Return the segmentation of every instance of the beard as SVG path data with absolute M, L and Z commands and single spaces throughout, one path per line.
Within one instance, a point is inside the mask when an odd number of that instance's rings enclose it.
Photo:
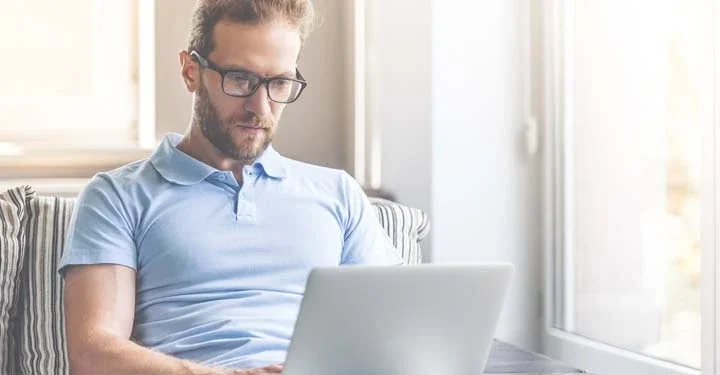
M 226 156 L 244 163 L 249 164 L 255 161 L 267 148 L 271 142 L 274 134 L 275 123 L 272 119 L 260 117 L 253 113 L 248 112 L 242 116 L 234 116 L 225 120 L 221 119 L 219 112 L 211 100 L 204 84 L 201 81 L 193 104 L 194 114 L 194 120 L 199 126 L 203 134 L 213 145 L 219 151 Z M 236 127 L 241 126 L 260 128 L 258 133 L 244 135 L 237 143 L 232 134 Z

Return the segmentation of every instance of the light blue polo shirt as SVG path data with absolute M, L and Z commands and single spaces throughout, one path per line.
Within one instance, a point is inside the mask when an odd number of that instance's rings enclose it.
M 206 364 L 234 368 L 253 368 L 284 362 L 307 279 L 312 267 L 348 264 L 400 264 L 402 260 L 389 241 L 360 186 L 345 172 L 307 164 L 284 158 L 270 146 L 255 163 L 243 169 L 244 184 L 239 185 L 231 172 L 217 170 L 176 149 L 180 134 L 168 134 L 150 158 L 94 177 L 78 198 L 60 268 L 73 265 L 106 263 L 127 266 L 137 271 L 135 320 L 132 338 L 141 345 L 178 357 Z

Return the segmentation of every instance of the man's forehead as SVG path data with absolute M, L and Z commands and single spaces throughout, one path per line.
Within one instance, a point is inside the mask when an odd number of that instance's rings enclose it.
M 225 21 L 221 21 L 216 26 L 213 33 L 213 42 L 214 46 L 211 59 L 219 65 L 225 68 L 233 67 L 251 70 L 264 75 L 275 75 L 294 71 L 301 48 L 301 41 L 299 31 L 291 25 L 276 22 L 256 25 Z

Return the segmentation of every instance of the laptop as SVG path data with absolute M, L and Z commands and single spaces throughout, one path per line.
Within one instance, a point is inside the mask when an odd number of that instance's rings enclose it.
M 349 266 L 316 268 L 310 274 L 283 370 L 284 375 L 322 375 L 326 374 L 363 375 L 483 374 L 496 328 L 514 269 L 510 264 L 476 264 L 450 265 L 426 264 L 405 267 Z

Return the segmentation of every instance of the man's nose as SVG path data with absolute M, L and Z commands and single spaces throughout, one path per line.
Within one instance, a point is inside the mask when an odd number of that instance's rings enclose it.
M 267 114 L 271 112 L 270 101 L 267 91 L 266 85 L 261 84 L 253 95 L 249 97 L 247 97 L 244 105 L 244 109 L 253 113 L 257 115 L 263 115 Z

